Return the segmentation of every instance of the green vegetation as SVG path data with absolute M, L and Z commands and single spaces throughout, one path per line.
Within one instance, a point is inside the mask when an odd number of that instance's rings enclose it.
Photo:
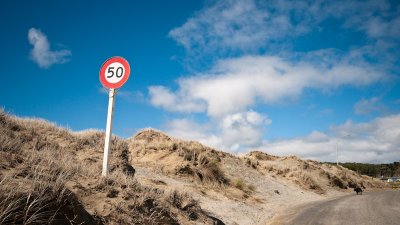
M 394 189 L 399 189 L 400 187 L 400 182 L 392 182 L 391 184 L 391 188 Z
M 232 185 L 236 188 L 245 192 L 246 193 L 250 193 L 254 191 L 255 191 L 255 187 L 252 185 L 250 185 L 246 184 L 244 180 L 240 178 L 239 179 L 235 179 L 232 181 Z

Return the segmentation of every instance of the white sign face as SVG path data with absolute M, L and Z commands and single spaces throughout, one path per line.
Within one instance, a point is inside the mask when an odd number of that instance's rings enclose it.
M 113 84 L 120 82 L 123 78 L 125 74 L 125 70 L 124 65 L 118 62 L 113 62 L 115 63 L 111 63 L 106 69 L 105 72 L 105 76 L 106 80 L 110 83 L 115 83 Z

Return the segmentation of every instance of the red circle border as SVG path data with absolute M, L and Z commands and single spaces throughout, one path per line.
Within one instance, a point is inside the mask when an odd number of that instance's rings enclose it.
M 114 56 L 116 57 L 112 57 L 106 60 L 101 67 L 99 75 L 100 79 L 100 81 L 104 87 L 109 88 L 114 88 L 114 89 L 122 87 L 126 82 L 128 79 L 130 75 L 130 66 L 128 62 L 125 58 L 118 56 Z M 116 62 L 120 63 L 124 66 L 125 72 L 124 78 L 119 81 L 120 82 L 115 83 L 111 83 L 106 80 L 105 75 L 105 71 L 108 66 L 113 63 L 115 63 Z

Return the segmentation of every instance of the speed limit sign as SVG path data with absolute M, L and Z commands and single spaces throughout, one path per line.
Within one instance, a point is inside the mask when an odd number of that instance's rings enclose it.
M 118 56 L 110 58 L 104 62 L 100 70 L 100 80 L 103 86 L 110 89 L 115 88 L 113 89 L 119 88 L 124 85 L 127 80 L 128 80 L 130 73 L 130 67 L 128 61 L 121 57 Z
M 109 89 L 109 99 L 107 115 L 106 132 L 104 149 L 103 164 L 102 175 L 107 177 L 108 173 L 111 140 L 112 134 L 112 128 L 113 118 L 114 104 L 115 96 L 118 88 L 122 87 L 128 79 L 130 74 L 130 67 L 128 61 L 121 57 L 117 56 L 109 59 L 105 61 L 101 67 L 100 72 L 100 80 L 103 86 Z

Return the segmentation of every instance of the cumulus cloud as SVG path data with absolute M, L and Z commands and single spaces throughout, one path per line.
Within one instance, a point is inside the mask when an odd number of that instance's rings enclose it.
M 314 143 L 325 142 L 329 140 L 329 136 L 326 134 L 322 132 L 317 131 L 313 131 L 312 133 L 308 135 L 305 139 L 307 142 Z
M 324 91 L 347 85 L 352 86 L 364 86 L 380 80 L 386 77 L 384 73 L 364 64 L 353 65 L 345 61 L 339 61 L 329 64 L 321 64 L 317 65 L 307 62 L 292 62 L 279 57 L 267 56 L 245 56 L 239 58 L 222 60 L 213 67 L 208 73 L 182 78 L 178 82 L 179 88 L 174 92 L 163 86 L 154 86 L 149 88 L 149 93 L 152 105 L 171 111 L 186 112 L 201 112 L 206 110 L 207 114 L 214 118 L 221 118 L 228 114 L 245 111 L 259 100 L 271 104 L 299 97 L 305 89 L 310 88 Z
M 363 123 L 356 123 L 349 121 L 343 124 L 337 126 L 333 126 L 326 132 L 321 132 L 315 131 L 306 137 L 271 141 L 264 141 L 262 148 L 265 151 L 272 154 L 284 156 L 289 155 L 296 155 L 303 158 L 321 161 L 336 161 L 336 147 L 339 151 L 339 161 L 344 162 L 366 162 L 368 163 L 400 161 L 400 114 L 388 116 L 379 117 L 369 122 Z
M 329 18 L 339 21 L 343 29 L 350 29 L 363 32 L 367 38 L 374 40 L 388 39 L 400 37 L 400 18 L 399 13 L 400 9 L 397 5 L 384 0 L 380 1 L 360 1 L 356 0 L 350 1 L 341 0 L 329 1 L 278 1 L 246 0 L 239 1 L 231 0 L 221 0 L 207 6 L 195 14 L 182 25 L 171 30 L 168 35 L 190 52 L 197 54 L 236 52 L 243 53 L 254 53 L 260 48 L 266 49 L 277 48 L 285 48 L 286 43 L 281 40 L 289 40 L 313 31 L 322 32 L 320 24 Z
M 400 7 L 386 1 L 368 1 L 364 6 L 361 2 L 357 2 L 360 4 L 354 4 L 354 7 L 359 7 L 360 10 L 346 21 L 348 26 L 358 26 L 358 29 L 364 31 L 370 38 L 377 39 L 385 38 L 383 39 L 400 38 L 400 32 L 399 30 L 400 26 Z M 347 14 L 351 13 L 350 9 L 346 9 Z M 352 7 L 351 10 L 355 10 Z
M 378 97 L 373 97 L 370 99 L 364 99 L 364 98 L 357 102 L 354 106 L 354 113 L 358 115 L 367 115 L 378 112 L 379 113 L 384 113 L 388 111 L 387 107 L 382 103 L 380 98 Z
M 163 86 L 150 86 L 149 89 L 149 95 L 151 96 L 150 101 L 152 105 L 163 108 L 169 111 L 176 112 L 184 112 L 188 113 L 193 112 L 201 112 L 205 110 L 205 105 L 203 102 L 197 101 L 194 99 L 189 98 L 181 93 L 175 94 L 177 93 L 172 93 L 169 89 Z
M 247 148 L 258 147 L 262 142 L 264 130 L 264 127 L 270 124 L 271 120 L 266 117 L 266 116 L 253 111 L 249 111 L 244 113 L 237 113 L 225 116 L 222 121 L 220 125 L 222 131 L 221 135 L 222 141 L 231 151 L 235 151 L 239 150 L 244 146 Z
M 263 134 L 265 130 L 265 127 L 269 125 L 271 121 L 267 116 L 253 111 L 246 111 L 248 112 L 236 113 L 227 115 L 221 120 L 217 120 L 210 122 L 207 124 L 200 124 L 188 119 L 178 119 L 168 122 L 165 127 L 167 132 L 172 135 L 181 138 L 192 140 L 196 140 L 202 143 L 219 149 L 231 151 L 233 152 L 242 151 L 247 148 L 253 148 L 262 144 Z
M 30 56 L 33 61 L 37 63 L 39 67 L 44 68 L 48 68 L 54 64 L 60 64 L 64 63 L 68 61 L 67 57 L 71 55 L 71 52 L 68 50 L 63 50 L 55 51 L 51 50 L 49 42 L 46 35 L 38 29 L 34 28 L 30 28 L 28 32 L 28 39 L 33 48 L 30 53 Z
M 251 111 L 246 113 L 229 115 L 220 124 L 200 124 L 188 119 L 179 119 L 171 121 L 166 125 L 166 131 L 172 135 L 181 138 L 196 140 L 206 145 L 219 149 L 234 152 L 242 152 L 246 150 L 256 149 L 264 151 L 268 153 L 280 156 L 295 155 L 305 159 L 309 159 L 321 161 L 328 161 L 332 162 L 336 161 L 336 149 L 338 148 L 340 162 L 355 162 L 376 163 L 400 161 L 400 151 L 398 147 L 400 144 L 400 114 L 380 117 L 368 122 L 360 123 L 355 123 L 350 120 L 342 124 L 330 127 L 327 131 L 314 131 L 303 137 L 275 140 L 269 141 L 262 138 L 263 128 L 272 122 L 270 119 L 264 115 Z
M 287 104 L 302 96 L 304 92 L 311 89 L 323 93 L 331 93 L 341 87 L 366 87 L 391 77 L 390 73 L 396 70 L 394 65 L 398 62 L 399 38 L 399 5 L 384 1 L 357 1 L 298 1 L 294 2 L 251 0 L 222 0 L 212 2 L 196 13 L 182 25 L 171 30 L 168 35 L 185 48 L 189 61 L 194 59 L 196 65 L 206 63 L 206 67 L 199 68 L 201 72 L 177 79 L 177 88 L 173 89 L 163 86 L 149 86 L 149 97 L 152 105 L 172 112 L 189 113 L 206 113 L 210 119 L 204 124 L 199 124 L 193 120 L 181 119 L 170 121 L 167 125 L 167 131 L 180 137 L 197 140 L 223 150 L 242 151 L 246 148 L 262 148 L 271 153 L 281 155 L 292 154 L 307 158 L 334 162 L 336 146 L 348 150 L 341 155 L 343 161 L 394 161 L 389 158 L 396 158 L 395 145 L 400 146 L 388 132 L 381 136 L 378 131 L 388 128 L 387 117 L 382 117 L 368 123 L 354 123 L 350 121 L 324 132 L 315 131 L 305 137 L 271 141 L 264 140 L 263 135 L 271 120 L 263 113 L 250 111 L 260 105 Z M 325 37 L 329 29 L 322 23 L 329 20 L 339 33 L 354 34 L 361 39 L 353 46 L 347 46 L 348 51 L 330 48 L 328 41 L 325 47 L 316 51 L 292 52 L 294 40 L 311 32 L 317 36 Z M 355 114 L 367 113 L 376 109 L 368 105 L 379 105 L 374 99 L 368 99 L 354 106 Z M 326 109 L 320 114 L 332 114 L 334 109 Z
M 206 8 L 198 13 L 193 17 L 188 20 L 185 24 L 170 31 L 169 35 L 188 50 L 195 48 L 202 49 L 208 51 L 216 48 L 221 49 L 241 50 L 254 49 L 264 45 L 267 40 L 272 38 L 281 37 L 292 27 L 288 17 L 284 15 L 275 16 L 264 10 L 259 3 L 251 0 L 245 0 L 239 1 L 229 0 L 227 1 L 217 1 L 216 4 Z
M 222 0 L 208 4 L 190 18 L 182 25 L 171 30 L 169 36 L 191 53 L 219 58 L 218 63 L 213 62 L 211 70 L 180 79 L 176 91 L 162 86 L 154 86 L 149 88 L 151 103 L 155 106 L 176 112 L 205 112 L 213 118 L 221 118 L 229 114 L 246 111 L 252 106 L 261 102 L 269 104 L 279 103 L 298 98 L 307 89 L 315 89 L 323 91 L 329 91 L 342 86 L 366 86 L 384 78 L 388 67 L 384 68 L 383 64 L 390 64 L 397 60 L 397 56 L 393 56 L 393 46 L 371 34 L 368 21 L 375 19 L 392 30 L 396 30 L 398 13 L 399 8 L 393 10 L 389 2 L 385 1 L 299 1 L 295 2 L 275 1 L 267 2 L 256 0 L 235 1 L 231 0 Z M 355 46 L 347 54 L 334 49 L 322 49 L 310 52 L 298 53 L 287 51 L 287 45 L 295 38 L 310 32 L 324 32 L 320 23 L 328 19 L 333 19 L 339 23 L 339 31 L 350 29 L 354 32 L 363 31 L 365 36 L 375 40 L 370 42 L 364 40 L 364 46 Z M 274 50 L 285 49 L 278 54 L 274 53 L 257 55 L 276 45 L 283 45 Z M 382 32 L 382 37 L 395 37 L 396 35 Z M 228 52 L 234 52 L 234 58 L 223 58 L 233 55 Z M 372 61 L 381 62 L 380 66 Z
M 229 149 L 227 148 L 223 148 L 223 144 L 221 138 L 215 134 L 214 125 L 212 124 L 200 124 L 192 120 L 184 118 L 186 119 L 177 119 L 169 121 L 165 126 L 167 133 L 175 137 L 180 138 L 187 140 L 195 140 L 200 142 L 208 146 L 211 146 L 216 148 Z

